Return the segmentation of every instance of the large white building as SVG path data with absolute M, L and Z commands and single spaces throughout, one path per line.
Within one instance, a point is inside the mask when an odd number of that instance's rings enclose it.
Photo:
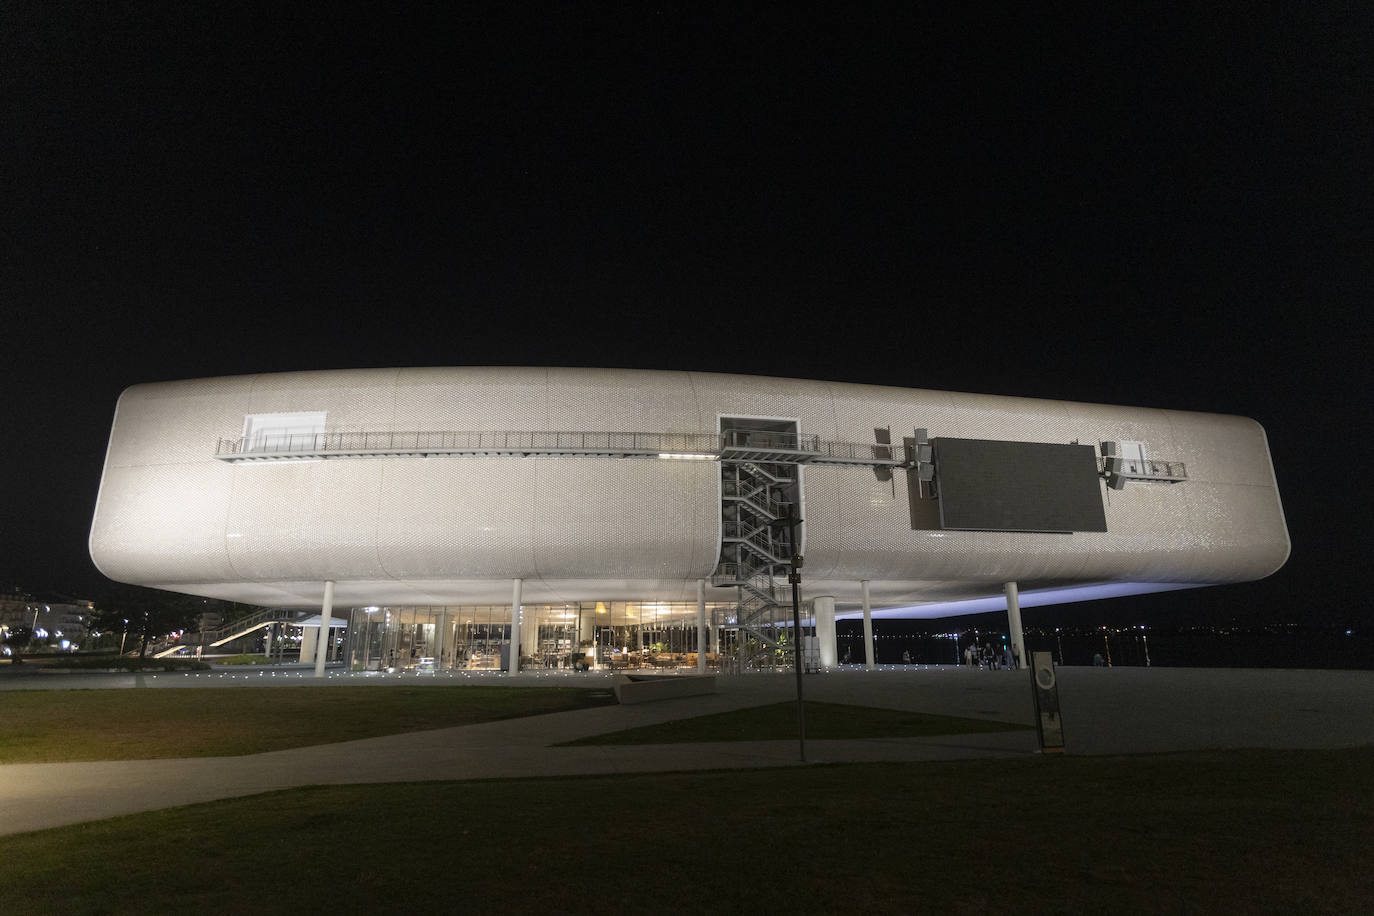
M 133 386 L 119 399 L 91 533 L 90 552 L 101 572 L 119 581 L 279 608 L 348 610 L 347 662 L 361 668 L 431 657 L 441 666 L 560 664 L 765 665 L 784 661 L 792 616 L 786 564 L 804 554 L 802 590 L 821 663 L 833 664 L 836 615 L 940 616 L 1013 604 L 1025 605 L 1260 579 L 1283 565 L 1290 546 L 1264 432 L 1252 419 L 1189 412 L 697 372 L 534 368 L 404 368 L 303 372 L 203 379 Z M 797 551 L 788 542 L 788 514 L 798 517 Z

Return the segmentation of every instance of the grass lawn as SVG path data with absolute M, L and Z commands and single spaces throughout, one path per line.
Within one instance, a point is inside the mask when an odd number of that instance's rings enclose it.
M 604 688 L 445 686 L 405 687 L 289 687 L 184 688 L 85 690 L 19 690 L 0 693 L 0 763 L 105 760 L 238 755 L 511 718 L 615 703 L 612 693 Z
M 269 913 L 332 912 L 698 913 L 703 912 L 1195 912 L 1368 912 L 1374 888 L 1367 852 L 1374 847 L 1374 749 L 1329 751 L 1233 751 L 1132 757 L 1038 757 L 946 763 L 841 765 L 774 770 L 471 782 L 328 787 L 273 793 L 0 838 L 0 860 L 17 866 L 4 896 L 7 912 L 83 914 L 204 911 Z
M 231 666 L 265 666 L 273 664 L 273 660 L 265 655 L 238 654 L 231 656 L 212 657 L 204 660 L 214 665 Z
M 573 740 L 566 745 L 611 745 L 685 743 L 755 740 L 795 740 L 797 736 L 795 701 L 779 703 L 652 725 Z M 992 732 L 1030 728 L 1016 724 L 841 704 L 805 701 L 806 736 L 817 739 L 838 739 L 884 737 L 915 737 Z

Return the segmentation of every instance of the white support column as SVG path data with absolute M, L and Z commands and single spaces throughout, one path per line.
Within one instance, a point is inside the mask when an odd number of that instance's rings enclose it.
M 835 599 L 831 596 L 815 597 L 812 602 L 819 656 L 819 664 L 822 669 L 833 669 L 837 663 L 837 647 L 835 613 Z
M 533 606 L 528 617 L 524 616 L 524 610 L 522 605 L 521 614 L 521 641 L 525 657 L 533 661 L 539 649 L 538 608 Z
M 595 643 L 596 615 L 595 602 L 578 602 L 578 649 L 582 648 L 581 643 Z
M 507 673 L 511 675 L 519 674 L 520 633 L 521 625 L 520 614 L 522 579 L 516 578 L 512 580 L 513 586 L 511 612 L 511 627 L 510 642 Z
M 335 582 L 329 579 L 325 583 L 321 615 L 320 627 L 317 638 L 314 672 L 316 678 L 324 676 L 325 666 L 329 641 L 329 628 L 332 621 L 331 615 L 333 607 Z
M 870 580 L 863 580 L 861 584 L 862 594 L 863 628 L 866 670 L 875 671 L 875 657 L 870 595 Z
M 1018 587 L 1015 581 L 1004 583 L 1004 591 L 1006 598 L 1010 640 L 1016 659 L 1017 668 L 1026 668 L 1028 664 L 1025 649 L 1020 611 Z
M 705 594 L 706 584 L 705 579 L 697 579 L 697 615 L 696 619 L 697 673 L 702 675 L 706 673 L 707 639 L 706 606 Z
M 447 625 L 447 608 L 440 608 L 435 625 L 435 636 L 433 650 L 436 669 L 444 669 L 444 647 Z
M 301 627 L 301 645 L 299 662 L 304 663 L 308 663 L 312 664 L 316 653 L 318 629 L 313 627 Z

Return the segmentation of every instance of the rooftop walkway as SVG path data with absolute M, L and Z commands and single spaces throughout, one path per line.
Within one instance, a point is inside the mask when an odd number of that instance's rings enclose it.
M 307 785 L 579 775 L 799 765 L 796 740 L 665 745 L 549 747 L 574 738 L 790 699 L 794 683 L 790 676 L 759 675 L 718 679 L 719 693 L 644 704 L 605 707 L 237 757 L 0 765 L 0 835 L 142 811 Z M 1374 745 L 1374 672 L 1198 669 L 1065 668 L 1059 678 L 1068 752 L 1084 754 L 1132 753 L 1234 747 L 1330 747 Z M 805 678 L 807 699 L 1026 723 L 1033 721 L 1028 673 L 913 667 L 872 672 L 851 669 Z M 918 761 L 1033 755 L 1037 748 L 1033 730 L 917 739 L 809 740 L 807 762 Z M 0 677 L 1 689 L 62 689 L 110 686 L 176 687 L 321 683 L 311 678 L 202 675 L 41 675 Z M 327 684 L 452 684 L 454 678 L 363 678 L 337 674 Z M 534 674 L 467 678 L 473 684 L 548 684 L 561 676 Z M 565 684 L 609 685 L 609 678 L 567 677 Z

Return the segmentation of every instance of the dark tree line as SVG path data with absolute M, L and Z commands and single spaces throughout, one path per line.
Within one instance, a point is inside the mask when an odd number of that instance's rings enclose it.
M 105 632 L 126 632 L 138 640 L 140 657 L 145 656 L 149 641 L 174 631 L 194 628 L 201 613 L 217 609 L 208 606 L 207 599 L 160 590 L 114 583 L 95 604 L 92 627 Z

